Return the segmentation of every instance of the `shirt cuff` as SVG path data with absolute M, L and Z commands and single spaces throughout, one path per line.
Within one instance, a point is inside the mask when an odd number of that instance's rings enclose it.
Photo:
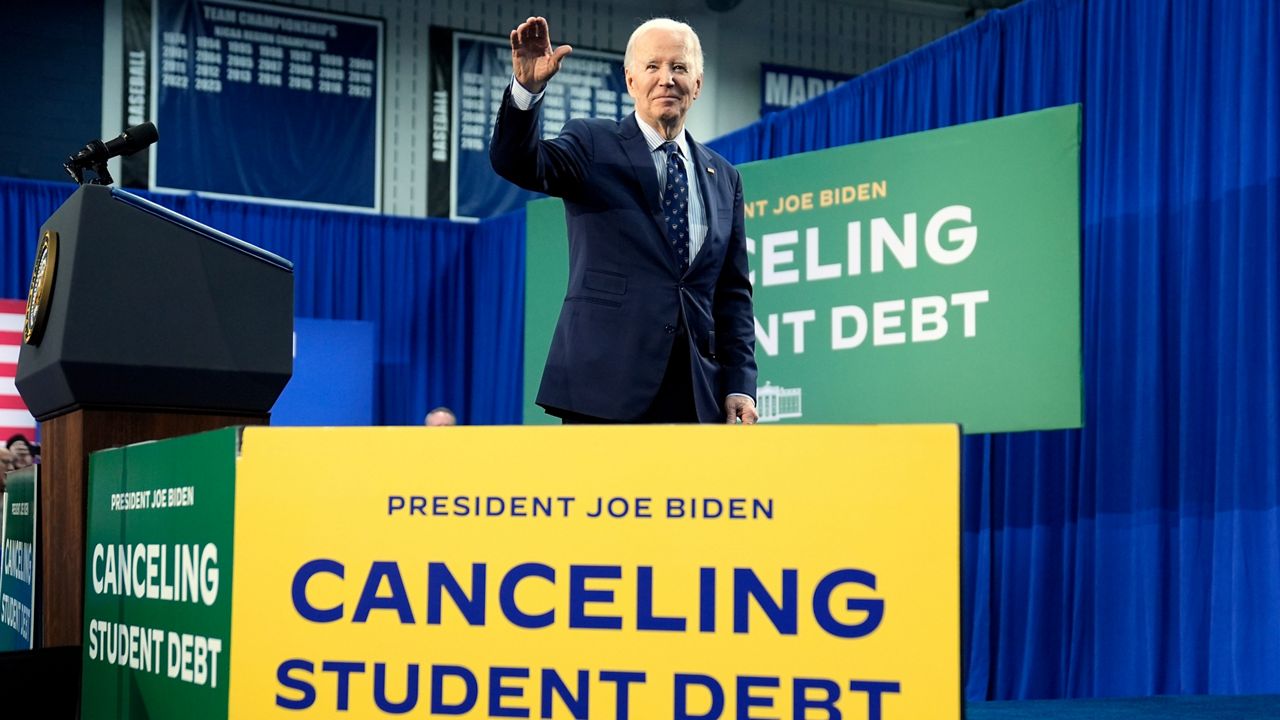
M 739 397 L 743 397 L 747 398 L 751 400 L 754 405 L 755 401 L 753 397 L 747 394 L 743 393 L 728 393 L 725 398 L 738 396 Z
M 513 75 L 511 83 L 511 92 L 513 104 L 520 110 L 525 111 L 529 110 L 542 98 L 545 93 L 545 87 L 542 92 L 534 93 L 525 88 L 517 81 Z

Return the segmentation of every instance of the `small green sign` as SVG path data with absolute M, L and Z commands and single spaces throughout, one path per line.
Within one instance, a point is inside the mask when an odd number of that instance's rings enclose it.
M 3 548 L 0 552 L 0 651 L 30 650 L 34 647 L 33 619 L 34 613 L 38 469 L 38 465 L 9 473 L 5 478 L 5 488 L 3 514 Z
M 159 442 L 145 443 L 94 453 L 90 459 L 85 589 L 82 718 L 146 717 L 227 718 L 236 449 L 239 430 L 231 428 Z

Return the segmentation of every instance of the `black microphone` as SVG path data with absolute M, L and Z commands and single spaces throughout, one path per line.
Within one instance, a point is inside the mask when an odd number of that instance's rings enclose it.
M 105 162 L 111 158 L 131 155 L 158 141 L 159 137 L 158 132 L 154 124 L 149 121 L 127 129 L 127 130 L 116 138 L 105 142 L 99 140 L 92 141 L 68 159 L 67 163 L 72 166 L 85 167 Z

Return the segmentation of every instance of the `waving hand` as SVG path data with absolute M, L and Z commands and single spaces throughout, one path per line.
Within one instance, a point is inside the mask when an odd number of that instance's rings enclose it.
M 542 17 L 530 17 L 510 33 L 513 71 L 517 81 L 525 88 L 534 93 L 541 92 L 549 80 L 557 73 L 564 58 L 573 51 L 569 45 L 562 45 L 552 50 L 549 35 L 549 28 L 546 19 Z

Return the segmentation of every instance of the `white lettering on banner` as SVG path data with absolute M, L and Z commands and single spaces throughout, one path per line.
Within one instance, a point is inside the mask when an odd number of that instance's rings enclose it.
M 804 351 L 804 328 L 805 324 L 816 319 L 816 311 L 812 310 L 802 310 L 783 313 L 782 318 L 783 323 L 791 326 L 793 334 L 793 352 L 801 355 Z
M 842 80 L 819 78 L 768 70 L 765 74 L 764 105 L 776 107 L 793 107 L 834 89 Z
M 90 660 L 160 675 L 199 686 L 218 687 L 218 660 L 223 648 L 223 639 L 188 633 L 181 633 L 150 627 L 145 627 L 96 619 L 90 619 L 88 635 L 88 655 Z
M 988 290 L 952 294 L 949 308 L 942 296 L 929 296 L 872 303 L 870 322 L 865 308 L 857 305 L 836 306 L 831 309 L 831 350 L 845 350 L 860 347 L 866 339 L 868 328 L 873 332 L 872 347 L 937 341 L 947 336 L 951 327 L 946 315 L 950 308 L 961 308 L 964 338 L 977 336 L 977 305 L 989 301 Z M 769 357 L 778 356 L 780 336 L 779 317 L 783 325 L 791 326 L 793 353 L 802 355 L 805 349 L 804 325 L 816 319 L 816 309 L 766 314 L 763 325 L 759 317 L 754 319 L 756 342 L 763 353 Z M 904 328 L 902 315 L 906 310 L 909 302 L 911 315 L 910 333 Z
M 977 331 L 976 306 L 989 300 L 988 290 L 952 294 L 949 305 L 947 299 L 941 296 L 929 296 L 873 302 L 870 323 L 865 309 L 857 304 L 831 308 L 831 350 L 845 350 L 860 347 L 866 339 L 870 325 L 873 347 L 908 343 L 913 344 L 940 340 L 948 334 L 950 327 L 947 315 L 950 308 L 960 308 L 963 322 L 964 337 L 975 337 Z M 761 327 L 757 320 L 757 338 L 767 355 L 775 355 L 777 346 L 776 338 L 771 338 L 772 346 L 761 339 Z M 910 303 L 911 320 L 908 333 L 903 327 L 901 315 Z
M 818 256 L 821 245 L 819 228 L 811 227 L 805 230 L 805 253 L 803 278 L 799 267 L 788 267 L 797 263 L 796 252 L 790 246 L 799 244 L 799 232 L 795 230 L 766 233 L 761 238 L 761 286 L 766 287 L 840 278 L 842 268 L 846 276 L 862 275 L 863 235 L 863 221 L 850 221 L 847 226 L 847 247 L 843 265 L 840 261 L 823 263 Z M 955 265 L 967 259 L 975 249 L 978 237 L 978 227 L 971 222 L 972 211 L 968 206 L 954 205 L 940 209 L 930 217 L 925 229 L 924 248 L 928 258 L 938 265 Z M 870 219 L 869 255 L 871 273 L 880 273 L 886 270 L 886 257 L 891 256 L 898 269 L 909 270 L 919 266 L 918 217 L 916 213 L 906 213 L 901 220 L 901 234 L 887 218 L 879 217 Z M 756 241 L 748 237 L 747 245 L 748 255 L 756 254 Z M 958 222 L 965 225 L 947 229 L 948 224 Z M 749 279 L 754 286 L 757 280 L 753 271 Z
M 446 162 L 450 159 L 448 155 L 449 137 L 449 95 L 447 91 L 438 90 L 433 92 L 432 99 L 432 154 L 431 158 L 433 162 Z
M 889 332 L 901 325 L 901 318 L 896 315 L 905 309 L 905 300 L 892 300 L 892 301 L 878 302 L 873 305 L 873 345 L 882 345 L 903 344 L 906 340 L 905 334 L 901 332 Z
M 218 548 L 214 543 L 165 545 L 140 543 L 133 545 L 96 544 L 90 556 L 92 590 L 95 594 L 152 599 L 165 601 L 199 603 L 210 607 L 216 602 L 219 588 Z
M 878 275 L 892 269 L 913 270 L 920 266 L 919 216 L 915 212 L 905 213 L 897 226 L 884 216 L 869 219 L 869 236 L 864 243 L 863 220 L 848 221 L 844 258 L 823 257 L 819 227 L 804 228 L 805 243 L 801 244 L 799 230 L 785 230 L 763 234 L 759 243 L 747 237 L 747 253 L 760 259 L 759 287 L 772 287 L 860 276 L 863 272 L 864 246 L 869 257 L 868 272 Z M 830 316 L 831 350 L 846 350 L 862 347 L 870 336 L 870 347 L 933 342 L 946 338 L 952 326 L 947 314 L 958 307 L 965 339 L 977 336 L 977 306 L 990 300 L 988 289 L 937 295 L 880 300 L 865 307 L 855 304 L 833 307 Z M 923 254 L 935 264 L 945 266 L 960 264 L 974 253 L 978 238 L 978 227 L 972 221 L 972 208 L 951 204 L 933 213 L 925 225 Z M 784 333 L 789 332 L 793 354 L 805 352 L 805 326 L 817 319 L 817 309 L 803 309 L 769 314 L 755 319 L 756 342 L 767 357 L 779 355 Z M 754 269 L 748 278 L 753 285 L 758 284 Z M 797 204 L 804 206 L 803 196 L 797 196 Z
M 128 124 L 132 126 L 144 122 L 146 113 L 147 78 L 148 68 L 147 53 L 143 50 L 129 51 L 128 70 L 128 85 L 127 102 Z
M 109 506 L 111 511 L 126 511 L 167 508 L 190 507 L 195 505 L 195 486 L 177 486 L 146 490 L 112 493 L 109 498 Z
M 951 299 L 952 305 L 958 305 L 964 308 L 964 337 L 976 337 L 976 313 L 973 307 L 979 303 L 986 303 L 989 299 L 989 292 L 985 290 L 952 294 Z
M 903 233 L 900 238 L 885 218 L 874 218 L 871 222 L 871 269 L 872 273 L 884 272 L 884 252 L 887 248 L 893 255 L 899 266 L 904 269 L 911 269 L 917 266 L 916 240 L 917 230 L 917 217 L 915 213 L 907 213 L 903 219 Z
M 29 585 L 33 583 L 34 559 L 34 548 L 32 543 L 14 539 L 5 539 L 3 543 L 3 573 Z
M 790 284 L 799 282 L 800 276 L 799 271 L 794 269 L 782 271 L 778 269 L 779 265 L 794 262 L 794 252 L 790 250 L 779 250 L 781 246 L 798 244 L 798 232 L 793 230 L 777 233 L 768 233 L 763 236 L 763 286 Z
M 820 280 L 838 278 L 841 273 L 840 263 L 820 264 L 820 240 L 818 228 L 807 228 L 806 233 L 806 277 L 812 280 Z
M 25 641 L 31 642 L 32 612 L 31 607 L 18 598 L 12 597 L 4 593 L 0 598 L 0 623 L 12 629 Z
M 946 335 L 948 326 L 945 317 L 947 306 L 946 300 L 938 296 L 919 297 L 913 301 L 912 324 L 912 334 L 913 342 L 929 342 L 941 339 Z

